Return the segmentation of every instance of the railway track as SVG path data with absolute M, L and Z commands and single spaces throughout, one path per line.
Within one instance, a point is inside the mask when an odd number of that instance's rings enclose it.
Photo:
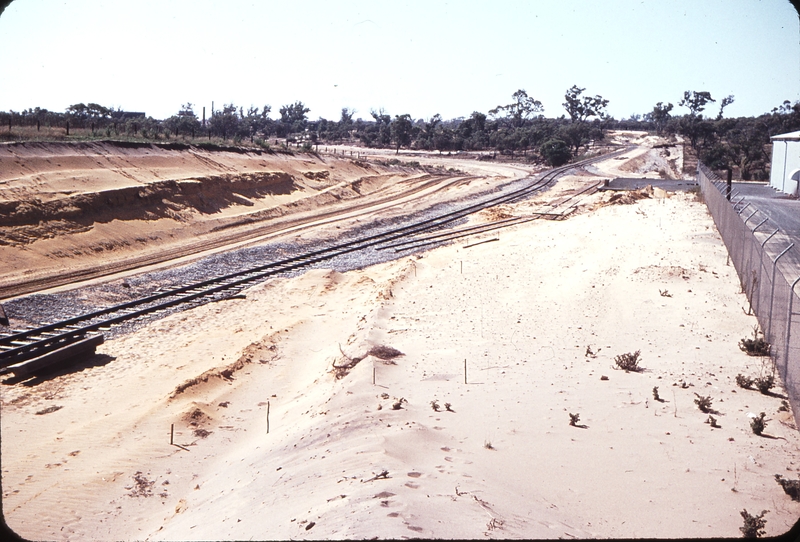
M 208 301 L 236 295 L 243 289 L 271 277 L 350 253 L 369 248 L 394 247 L 407 243 L 411 236 L 440 229 L 468 215 L 496 205 L 518 201 L 550 186 L 562 175 L 571 169 L 609 158 L 628 150 L 623 150 L 553 169 L 523 188 L 420 221 L 380 233 L 362 237 L 298 255 L 205 280 L 157 292 L 142 298 L 111 306 L 58 322 L 45 324 L 34 328 L 13 330 L 9 333 L 0 334 L 0 374 L 11 372 L 23 373 L 27 361 L 48 357 L 73 347 L 98 345 L 103 340 L 92 334 L 123 322 L 140 318 L 181 305 L 189 307 Z M 454 237 L 446 234 L 430 234 L 418 240 L 423 244 L 447 241 Z M 487 223 L 487 229 L 498 225 Z M 507 226 L 521 221 L 508 221 Z M 468 233 L 476 233 L 474 226 Z

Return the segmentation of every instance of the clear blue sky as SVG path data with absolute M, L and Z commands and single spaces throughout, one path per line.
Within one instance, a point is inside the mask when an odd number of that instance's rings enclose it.
M 736 97 L 725 116 L 750 116 L 767 112 L 785 100 L 800 101 L 800 20 L 787 0 L 635 0 L 348 1 L 188 1 L 14 0 L 0 17 L 0 110 L 20 110 L 37 106 L 60 112 L 75 102 L 93 102 L 163 118 L 175 114 L 183 103 L 192 102 L 197 113 L 232 102 L 243 107 L 271 105 L 273 119 L 281 106 L 301 99 L 310 109 L 309 118 L 339 119 L 342 106 L 357 110 L 355 117 L 370 118 L 369 110 L 383 108 L 391 115 L 409 113 L 414 118 L 428 118 L 437 113 L 449 119 L 509 103 L 512 93 L 521 88 L 543 103 L 546 117 L 561 116 L 564 91 L 575 84 L 609 100 L 608 112 L 617 118 L 650 111 L 659 100 L 677 105 L 685 90 L 709 91 L 718 102 L 730 93 Z

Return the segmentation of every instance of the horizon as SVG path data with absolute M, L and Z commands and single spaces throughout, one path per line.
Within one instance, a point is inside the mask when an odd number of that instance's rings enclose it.
M 176 114 L 183 104 L 191 102 L 198 117 L 231 103 L 244 108 L 271 105 L 270 118 L 277 118 L 279 107 L 301 101 L 310 109 L 308 119 L 339 120 L 341 108 L 355 109 L 354 119 L 371 120 L 370 111 L 383 109 L 392 116 L 408 113 L 415 121 L 439 114 L 448 121 L 509 103 L 515 90 L 522 89 L 543 103 L 545 118 L 564 116 L 563 95 L 573 84 L 609 100 L 607 114 L 619 120 L 648 113 L 657 102 L 674 103 L 676 116 L 687 111 L 677 105 L 686 90 L 709 91 L 716 101 L 705 112 L 712 116 L 724 96 L 733 95 L 735 100 L 725 111 L 725 117 L 756 117 L 787 101 L 800 102 L 800 17 L 789 2 L 774 0 L 639 2 L 629 0 L 604 4 L 576 2 L 473 2 L 453 10 L 444 2 L 380 6 L 364 1 L 307 4 L 301 11 L 280 2 L 216 4 L 209 2 L 110 4 L 89 0 L 64 4 L 51 0 L 15 0 L 0 14 L 0 111 L 20 111 L 37 107 L 63 113 L 69 105 L 89 102 L 164 119 Z

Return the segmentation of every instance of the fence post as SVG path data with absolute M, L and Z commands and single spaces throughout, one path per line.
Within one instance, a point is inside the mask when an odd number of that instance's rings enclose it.
M 762 280 L 764 267 L 765 269 L 764 259 L 766 252 L 764 248 L 765 244 L 770 240 L 773 235 L 780 230 L 776 228 L 773 232 L 766 237 L 760 244 L 759 249 L 759 271 L 758 276 L 759 292 L 762 292 L 763 283 Z M 756 313 L 757 315 L 761 314 L 761 301 L 762 295 L 759 295 L 758 300 L 758 304 L 756 308 Z M 771 284 L 771 290 L 774 291 L 774 275 Z M 768 220 L 764 219 L 753 231 Z M 766 334 L 765 336 L 766 340 L 771 340 Z M 767 327 L 771 327 L 771 322 L 769 322 Z
M 769 325 L 768 335 L 771 339 L 771 332 L 772 316 L 774 301 L 774 293 L 775 277 L 777 265 L 778 260 L 790 250 L 794 245 L 794 243 L 790 243 L 776 258 L 773 262 L 772 281 L 770 300 L 770 307 L 768 319 Z
M 728 197 L 728 201 L 730 201 L 730 193 L 732 189 L 732 168 L 728 168 L 727 171 L 727 179 Z

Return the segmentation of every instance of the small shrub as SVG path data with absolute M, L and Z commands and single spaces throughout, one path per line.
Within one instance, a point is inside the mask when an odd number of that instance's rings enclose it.
M 737 374 L 736 379 L 736 384 L 740 387 L 744 389 L 752 389 L 753 384 L 754 382 L 753 378 L 745 376 L 741 374 Z
M 785 400 L 781 400 L 781 405 L 778 409 L 778 411 L 790 412 L 790 407 L 789 403 Z
M 661 398 L 660 398 L 658 390 L 658 386 L 656 386 L 652 388 L 653 397 L 655 401 L 663 402 L 665 401 Z
M 768 394 L 770 389 L 774 386 L 774 377 L 771 375 L 764 377 L 759 377 L 754 380 L 754 384 L 759 391 L 763 394 Z
M 744 526 L 739 528 L 745 538 L 757 538 L 765 534 L 765 530 L 764 529 L 766 522 L 763 517 L 769 510 L 763 510 L 758 516 L 751 516 L 744 508 L 740 513 L 744 521 Z
M 800 501 L 800 480 L 791 480 L 785 479 L 779 474 L 775 475 L 776 482 L 781 485 L 785 493 L 791 497 L 795 501 Z
M 380 359 L 387 363 L 394 363 L 392 360 L 397 357 L 405 355 L 400 351 L 392 347 L 384 345 L 376 345 L 369 349 L 365 356 L 365 357 L 370 355 Z
M 448 403 L 444 403 L 445 410 L 449 412 L 455 412 L 452 408 L 452 407 L 451 403 L 447 402 Z
M 760 416 L 751 419 L 750 423 L 753 433 L 760 436 L 765 428 L 766 428 L 767 422 L 765 419 L 765 413 L 761 411 Z
M 399 410 L 403 408 L 402 405 L 408 401 L 403 398 L 399 399 L 395 398 L 395 400 L 392 406 L 393 411 L 394 410 Z
M 720 427 L 717 422 L 717 419 L 710 415 L 709 415 L 705 423 L 709 423 L 712 428 L 720 428 Z
M 618 368 L 627 372 L 631 371 L 640 372 L 644 369 L 638 365 L 640 353 L 638 349 L 635 353 L 627 353 L 616 356 L 614 360 Z
M 694 401 L 697 405 L 700 410 L 704 413 L 708 413 L 712 411 L 711 407 L 712 397 L 710 396 L 701 396 L 695 392 L 696 398 Z
M 430 402 L 431 406 L 434 411 L 439 412 L 440 408 L 440 405 L 438 404 L 438 400 L 434 400 Z
M 491 442 L 492 441 L 486 440 L 484 444 L 484 448 L 491 450 L 493 450 L 495 449 Z
M 570 420 L 569 425 L 572 426 L 577 426 L 580 416 L 579 412 L 575 414 L 569 413 Z
M 744 338 L 739 341 L 739 346 L 742 351 L 751 356 L 769 356 L 771 348 L 770 344 L 766 342 L 764 338 L 759 336 L 759 331 L 758 326 L 755 326 L 753 330 L 753 338 Z

